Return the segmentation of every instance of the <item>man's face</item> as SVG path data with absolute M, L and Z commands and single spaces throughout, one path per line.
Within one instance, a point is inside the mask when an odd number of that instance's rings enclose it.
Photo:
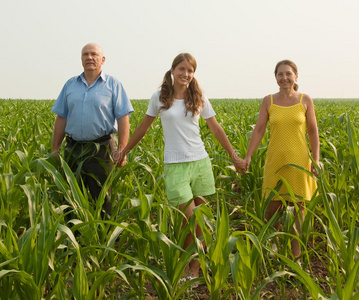
M 82 60 L 82 64 L 84 68 L 85 71 L 95 71 L 100 72 L 102 68 L 102 66 L 105 61 L 105 56 L 104 58 L 102 48 L 95 44 L 87 44 L 82 50 L 81 58 Z

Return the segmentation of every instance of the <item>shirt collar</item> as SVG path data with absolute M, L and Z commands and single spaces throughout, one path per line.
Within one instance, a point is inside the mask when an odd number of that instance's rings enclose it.
M 95 83 L 100 77 L 102 80 L 102 81 L 106 82 L 106 78 L 107 76 L 102 70 L 100 74 L 100 76 L 96 79 Z M 80 79 L 84 82 L 86 82 L 86 80 L 84 76 L 84 72 L 83 72 L 77 77 L 78 81 Z
M 103 81 L 106 81 L 106 75 L 102 70 L 100 76 Z

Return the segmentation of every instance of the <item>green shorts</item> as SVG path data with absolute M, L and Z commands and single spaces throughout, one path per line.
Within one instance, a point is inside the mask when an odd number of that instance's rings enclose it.
M 164 169 L 164 174 L 167 196 L 169 203 L 175 206 L 185 203 L 198 196 L 207 196 L 215 193 L 215 187 L 213 173 L 210 159 L 207 157 L 197 161 L 179 163 L 165 164 Z

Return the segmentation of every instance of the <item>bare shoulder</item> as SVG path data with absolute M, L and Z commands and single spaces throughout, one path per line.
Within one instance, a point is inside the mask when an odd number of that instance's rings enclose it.
M 271 95 L 268 95 L 264 97 L 262 103 L 262 107 L 266 108 L 268 110 L 271 104 Z
M 312 98 L 308 95 L 307 94 L 303 94 L 303 101 L 306 101 L 313 102 Z
M 270 102 L 271 96 L 272 95 L 268 95 L 263 98 L 263 102 Z
M 305 94 L 303 94 L 302 105 L 303 103 L 303 105 L 306 109 L 314 107 L 313 100 L 309 95 Z

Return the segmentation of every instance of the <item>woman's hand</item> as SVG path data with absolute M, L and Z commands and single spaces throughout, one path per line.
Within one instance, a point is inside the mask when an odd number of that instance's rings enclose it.
M 246 156 L 244 160 L 245 162 L 245 167 L 247 171 L 249 167 L 251 162 L 251 157 L 250 156 Z
M 319 171 L 318 170 L 312 161 L 311 166 L 311 171 L 313 175 L 317 176 L 319 175 Z M 316 161 L 316 165 L 321 169 L 322 169 L 322 163 L 318 161 L 317 163 Z

